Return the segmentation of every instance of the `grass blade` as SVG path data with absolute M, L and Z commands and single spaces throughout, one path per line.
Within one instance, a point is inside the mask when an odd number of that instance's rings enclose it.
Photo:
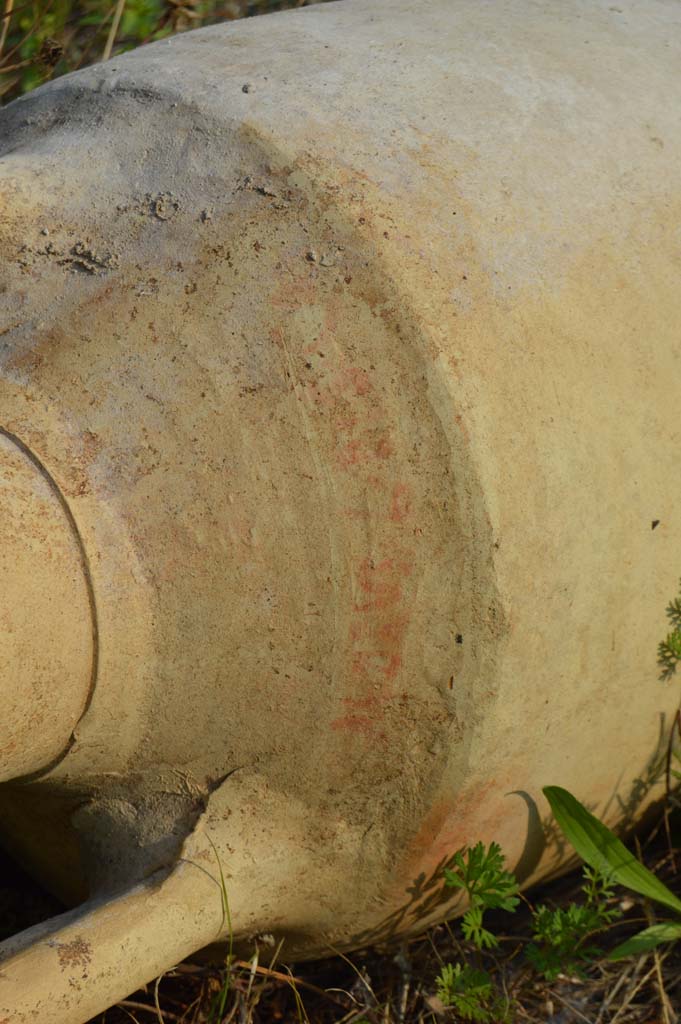
M 543 789 L 557 822 L 568 839 L 585 862 L 605 876 L 626 887 L 681 914 L 681 901 L 621 843 L 613 832 L 587 811 L 577 799 L 561 787 L 550 786 Z
M 652 950 L 661 944 L 681 939 L 681 923 L 669 922 L 664 922 L 645 929 L 630 939 L 617 946 L 609 955 L 609 960 L 619 960 L 629 956 L 642 954 Z

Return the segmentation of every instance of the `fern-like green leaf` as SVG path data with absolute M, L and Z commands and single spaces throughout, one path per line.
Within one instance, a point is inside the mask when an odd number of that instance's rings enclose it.
M 668 606 L 666 610 L 667 615 L 675 629 L 681 630 L 681 579 L 679 582 L 679 596 L 673 599 Z

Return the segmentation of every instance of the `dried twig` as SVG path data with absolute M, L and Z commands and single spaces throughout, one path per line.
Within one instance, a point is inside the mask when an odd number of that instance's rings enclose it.
M 18 63 L 4 67 L 0 66 L 0 73 L 5 74 L 19 70 L 30 65 L 35 62 L 31 59 L 27 59 Z
M 595 1024 L 600 1024 L 604 1020 L 604 1016 L 610 1007 L 621 988 L 625 986 L 629 980 L 631 974 L 635 972 L 634 968 L 627 970 L 623 970 L 619 976 L 615 984 L 603 999 Z
M 658 993 L 660 1000 L 663 1020 L 664 1024 L 677 1024 L 678 1018 L 672 1007 L 668 996 L 666 992 L 662 972 L 662 964 L 663 960 L 656 947 L 653 952 Z
M 2 26 L 0 30 L 0 56 L 2 53 L 7 36 L 11 17 L 14 6 L 14 0 L 5 0 L 5 8 L 2 20 Z
M 626 994 L 625 999 L 615 1015 L 612 1019 L 611 1024 L 615 1024 L 619 1020 L 629 1007 L 635 997 L 638 993 L 652 977 L 655 972 L 654 965 L 642 978 L 638 980 L 634 986 L 630 986 L 630 990 Z M 644 955 L 638 963 L 642 963 L 648 958 Z
M 142 1010 L 157 1016 L 157 1007 L 131 1000 L 123 1000 L 116 1004 L 119 1007 L 125 1010 L 131 1009 L 138 1010 Z M 178 1022 L 182 1021 L 180 1017 L 166 1010 L 164 1012 L 166 1021 Z
M 578 1008 L 554 990 L 551 990 L 551 997 L 556 999 L 580 1019 L 588 1024 L 592 1024 L 589 1018 L 584 1015 Z
M 102 56 L 102 61 L 106 61 L 110 59 L 115 40 L 125 6 L 126 0 L 118 0 L 113 19 Z
M 164 975 L 161 975 L 155 979 L 154 988 L 154 1002 L 159 1024 L 166 1024 L 159 1002 L 159 989 L 160 983 Z
M 330 1000 L 335 1002 L 329 992 L 290 974 L 277 971 L 261 965 L 257 965 L 253 967 L 251 961 L 235 960 L 232 966 L 241 968 L 280 981 L 299 986 L 307 989 Z
M 14 54 L 20 51 L 25 42 L 32 36 L 38 27 L 42 18 L 43 18 L 49 13 L 52 6 L 53 0 L 46 0 L 45 7 L 41 10 L 28 30 L 23 37 L 11 47 L 5 56 L 5 60 L 9 60 Z M 6 71 L 8 68 L 2 68 L 1 71 Z

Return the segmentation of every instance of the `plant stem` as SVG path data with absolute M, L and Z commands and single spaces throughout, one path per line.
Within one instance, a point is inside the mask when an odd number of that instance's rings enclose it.
M 125 6 L 126 0 L 118 0 L 112 23 L 105 46 L 102 57 L 102 61 L 104 62 L 110 59 L 113 47 Z

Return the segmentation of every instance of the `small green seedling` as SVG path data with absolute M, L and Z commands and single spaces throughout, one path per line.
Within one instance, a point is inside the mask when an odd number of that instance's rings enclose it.
M 582 859 L 609 882 L 621 885 L 681 915 L 681 901 L 621 843 L 611 830 L 596 818 L 569 792 L 557 786 L 549 786 L 543 790 L 559 826 Z M 615 960 L 649 951 L 661 944 L 681 938 L 681 920 L 672 920 L 651 926 L 615 948 L 609 958 Z
M 561 973 L 579 975 L 583 965 L 592 961 L 602 953 L 601 949 L 591 941 L 594 935 L 608 928 L 621 914 L 620 909 L 607 906 L 614 894 L 609 881 L 592 868 L 584 867 L 585 881 L 581 889 L 586 898 L 584 903 L 571 903 L 565 908 L 554 908 L 544 905 L 537 906 L 533 913 L 533 940 L 527 948 L 527 957 L 534 967 L 543 974 L 547 981 L 553 981 Z
M 677 666 L 681 660 L 681 580 L 679 586 L 679 596 L 671 601 L 666 610 L 667 616 L 672 626 L 672 630 L 658 646 L 658 663 L 661 668 L 661 678 L 668 679 L 675 673 Z
M 481 951 L 498 947 L 498 938 L 482 925 L 485 910 L 514 911 L 518 903 L 518 887 L 515 877 L 505 869 L 505 859 L 499 844 L 492 842 L 488 848 L 480 841 L 473 847 L 460 849 L 453 857 L 452 866 L 444 871 L 445 883 L 452 888 L 460 889 L 468 896 L 469 906 L 462 919 L 462 930 L 465 938 Z M 509 1003 L 499 995 L 489 974 L 480 968 L 460 963 L 443 965 L 436 980 L 438 997 L 445 1006 L 454 1009 L 459 1020 L 490 1024 L 500 1024 L 508 1019 Z
M 518 904 L 518 886 L 514 876 L 505 869 L 505 859 L 499 844 L 492 842 L 487 849 L 482 842 L 478 842 L 473 848 L 464 848 L 455 854 L 453 861 L 454 869 L 445 870 L 445 881 L 448 886 L 462 889 L 468 897 L 470 906 L 462 918 L 462 928 L 465 938 L 473 943 L 479 950 L 495 948 L 498 944 L 496 937 L 482 925 L 485 910 L 499 909 L 512 912 Z
M 437 994 L 443 1005 L 453 1009 L 462 1021 L 484 1024 L 500 1024 L 507 1019 L 508 1010 L 496 994 L 492 980 L 489 974 L 483 970 L 459 963 L 453 964 L 449 963 L 442 966 L 437 982 Z

